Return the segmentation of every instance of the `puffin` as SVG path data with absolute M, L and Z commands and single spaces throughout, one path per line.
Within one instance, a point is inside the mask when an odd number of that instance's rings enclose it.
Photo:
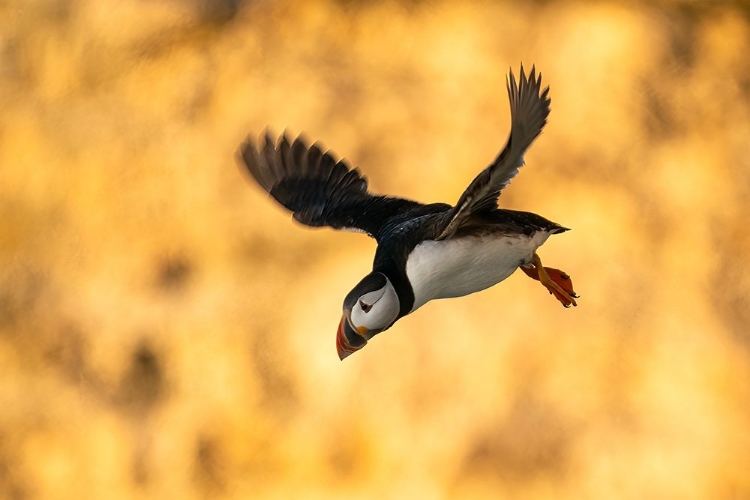
M 566 232 L 567 228 L 534 213 L 498 208 L 498 197 L 524 164 L 524 154 L 545 126 L 550 110 L 549 86 L 542 90 L 542 75 L 533 66 L 528 76 L 521 64 L 519 80 L 510 69 L 506 82 L 510 104 L 511 130 L 505 146 L 490 165 L 475 177 L 454 205 L 443 203 L 425 204 L 399 197 L 376 194 L 369 191 L 367 177 L 318 143 L 309 145 L 301 135 L 291 140 L 285 132 L 275 140 L 267 129 L 256 142 L 251 136 L 239 146 L 237 160 L 263 190 L 293 214 L 293 219 L 304 225 L 362 232 L 375 239 L 377 244 L 371 272 L 362 278 L 344 298 L 342 316 L 337 329 L 336 346 L 340 360 L 361 349 L 376 335 L 389 329 L 401 318 L 414 312 L 431 300 L 464 296 L 486 289 L 506 279 L 519 268 L 529 277 L 540 282 L 564 307 L 577 306 L 576 295 L 570 276 L 561 270 L 543 266 L 537 250 L 551 235 Z

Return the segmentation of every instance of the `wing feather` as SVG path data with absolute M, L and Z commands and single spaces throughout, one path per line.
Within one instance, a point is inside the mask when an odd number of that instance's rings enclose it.
M 328 226 L 338 229 L 349 229 L 365 232 L 376 239 L 388 220 L 424 206 L 418 202 L 387 196 L 369 194 L 367 181 L 358 169 L 351 169 L 345 160 L 338 160 L 332 152 L 324 149 L 318 142 L 309 147 L 301 136 L 291 141 L 285 133 L 276 143 L 267 130 L 257 144 L 249 137 L 239 148 L 238 159 L 260 186 L 282 205 L 292 212 L 295 220 L 313 227 Z
M 522 64 L 520 72 L 520 82 L 517 82 L 511 69 L 507 84 L 511 113 L 511 132 L 504 148 L 492 163 L 476 177 L 464 192 L 448 217 L 438 239 L 446 239 L 451 237 L 471 215 L 497 209 L 497 201 L 501 191 L 517 174 L 524 163 L 523 155 L 536 138 L 540 135 L 550 112 L 549 86 L 541 90 L 542 74 L 537 75 L 534 66 L 527 78 Z

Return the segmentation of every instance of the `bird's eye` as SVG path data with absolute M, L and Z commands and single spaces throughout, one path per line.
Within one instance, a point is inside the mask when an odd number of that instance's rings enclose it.
M 372 306 L 371 304 L 367 304 L 360 300 L 359 302 L 360 306 L 363 311 L 363 312 L 367 313 L 371 310 Z

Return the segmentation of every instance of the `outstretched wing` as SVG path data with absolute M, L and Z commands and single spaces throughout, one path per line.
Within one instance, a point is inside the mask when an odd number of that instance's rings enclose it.
M 337 160 L 331 152 L 323 150 L 318 143 L 307 146 L 301 136 L 291 141 L 284 134 L 277 143 L 266 132 L 256 146 L 250 137 L 239 147 L 238 158 L 261 187 L 286 208 L 293 212 L 294 219 L 306 225 L 316 227 L 323 226 L 360 231 L 377 238 L 380 231 L 389 218 L 421 206 L 419 202 L 368 193 L 366 178 L 356 169 L 351 169 L 344 160 Z
M 522 65 L 518 84 L 511 69 L 507 86 L 510 101 L 512 128 L 507 142 L 504 148 L 491 165 L 484 170 L 475 178 L 464 192 L 448 217 L 438 239 L 445 239 L 451 237 L 471 215 L 495 209 L 501 191 L 519 171 L 524 164 L 523 155 L 542 130 L 547 121 L 550 110 L 549 87 L 541 90 L 541 72 L 537 78 L 534 66 L 527 79 Z

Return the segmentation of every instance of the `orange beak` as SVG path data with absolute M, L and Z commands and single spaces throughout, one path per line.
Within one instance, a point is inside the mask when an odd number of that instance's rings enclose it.
M 336 345 L 339 358 L 342 360 L 363 347 L 367 344 L 367 340 L 364 338 L 351 327 L 347 319 L 346 314 L 343 314 L 337 332 Z

